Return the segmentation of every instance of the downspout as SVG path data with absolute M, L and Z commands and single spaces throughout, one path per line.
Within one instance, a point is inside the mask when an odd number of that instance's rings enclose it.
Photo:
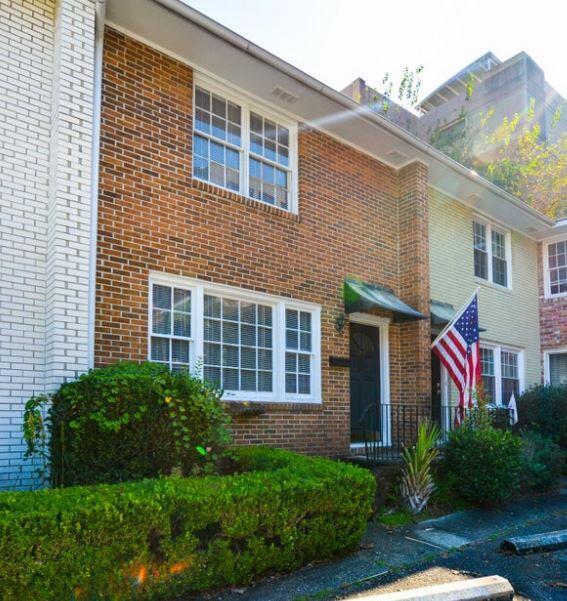
M 91 197 L 89 263 L 88 322 L 88 348 L 87 353 L 88 369 L 92 369 L 94 365 L 95 321 L 97 251 L 98 216 L 99 170 L 102 79 L 104 31 L 105 19 L 105 0 L 96 0 L 95 11 L 95 37 L 94 56 L 93 109 L 92 147 L 91 158 Z

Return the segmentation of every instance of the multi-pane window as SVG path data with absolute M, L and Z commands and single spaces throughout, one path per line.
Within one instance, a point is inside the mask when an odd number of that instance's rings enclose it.
M 484 392 L 487 402 L 495 402 L 495 375 L 494 354 L 494 350 L 489 348 L 480 348 L 481 356 L 481 370 Z
M 195 86 L 195 101 L 193 147 L 193 171 L 194 177 L 249 196 L 254 199 L 288 210 L 292 210 L 292 134 L 290 127 L 260 114 L 245 101 L 234 102 L 201 86 Z
M 312 334 L 311 312 L 286 309 L 286 348 L 285 367 L 286 377 L 286 393 L 311 394 L 311 368 Z
M 218 296 L 204 295 L 204 377 L 219 384 L 224 391 L 248 391 L 271 392 L 273 363 L 272 307 Z
M 226 394 L 227 399 L 253 401 L 320 402 L 321 381 L 320 360 L 320 309 L 316 305 L 217 285 L 195 279 L 155 274 L 150 284 L 149 321 L 149 358 L 176 370 L 189 370 L 218 385 Z
M 486 226 L 480 223 L 474 222 L 473 225 L 474 249 L 474 275 L 483 279 L 488 279 L 488 252 L 486 240 Z
M 288 209 L 289 173 L 289 143 L 290 135 L 288 129 L 251 111 L 250 118 L 250 157 L 249 168 L 250 172 L 249 185 L 249 195 L 253 198 L 272 204 L 284 209 Z
M 563 353 L 549 353 L 549 383 L 553 386 L 557 386 L 567 384 L 567 352 Z
M 150 357 L 152 361 L 166 364 L 173 370 L 188 369 L 190 362 L 191 321 L 191 291 L 170 286 L 152 284 Z
M 493 282 L 503 286 L 507 286 L 507 270 L 506 247 L 506 236 L 502 232 L 492 229 L 492 270 Z
M 519 354 L 516 352 L 501 350 L 501 397 L 502 405 L 508 406 L 511 395 L 513 394 L 517 397 L 519 393 L 520 382 L 519 375 Z
M 499 230 L 488 223 L 482 223 L 474 220 L 473 226 L 474 270 L 475 276 L 505 287 L 509 287 L 508 266 L 509 259 L 508 254 L 507 234 Z
M 567 293 L 567 241 L 562 241 L 549 244 L 547 248 L 548 252 L 548 265 L 549 293 L 552 295 Z
M 241 128 L 242 124 L 242 113 L 240 107 L 218 95 L 209 92 L 197 86 L 195 93 L 195 131 L 193 139 L 193 167 L 195 177 L 235 191 L 240 190 L 240 152 L 242 144 Z

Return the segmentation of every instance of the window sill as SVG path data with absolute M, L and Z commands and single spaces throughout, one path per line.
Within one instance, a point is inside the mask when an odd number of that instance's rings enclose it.
M 476 276 L 475 277 L 475 281 L 480 285 L 484 287 L 503 292 L 510 294 L 514 291 L 511 287 L 503 286 Z
M 303 401 L 292 400 L 286 401 L 265 401 L 253 400 L 221 399 L 228 413 L 232 414 L 236 417 L 250 417 L 240 413 L 238 406 L 244 404 L 252 410 L 257 407 L 260 411 L 257 415 L 265 413 L 318 413 L 323 411 L 323 405 L 321 401 L 313 401 L 315 400 Z M 253 410 L 249 413 L 253 414 Z
M 567 292 L 562 292 L 564 293 L 550 294 L 546 294 L 544 297 L 545 300 L 552 300 L 563 299 L 567 299 Z
M 301 221 L 298 214 L 290 211 L 241 194 L 223 187 L 193 177 L 191 181 L 193 187 L 200 190 L 228 200 L 234 201 L 249 207 L 296 222 Z

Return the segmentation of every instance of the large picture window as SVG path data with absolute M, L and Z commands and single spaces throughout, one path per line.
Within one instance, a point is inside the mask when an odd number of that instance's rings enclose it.
M 172 369 L 200 370 L 203 378 L 218 385 L 224 391 L 226 400 L 293 401 L 320 402 L 320 309 L 316 305 L 249 292 L 225 286 L 216 286 L 207 282 L 159 274 L 152 277 L 150 283 L 150 325 L 149 360 L 166 364 Z
M 503 231 L 489 223 L 479 220 L 474 220 L 473 226 L 474 275 L 477 277 L 503 287 L 510 288 L 510 253 L 509 234 Z
M 295 127 L 281 118 L 265 112 L 244 99 L 223 91 L 210 83 L 205 82 L 196 84 L 194 102 L 193 164 L 193 177 L 239 193 L 259 201 L 293 212 L 295 207 L 294 188 L 295 176 L 294 169 Z
M 209 295 L 204 295 L 204 377 L 219 384 L 222 389 L 234 391 L 254 391 L 269 392 L 273 391 L 272 382 L 273 362 L 272 307 L 266 305 Z

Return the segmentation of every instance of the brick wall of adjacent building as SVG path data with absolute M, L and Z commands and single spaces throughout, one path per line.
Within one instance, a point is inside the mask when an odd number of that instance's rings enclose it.
M 164 55 L 109 28 L 105 35 L 101 142 L 95 359 L 98 366 L 122 359 L 146 360 L 148 344 L 148 277 L 150 269 L 317 303 L 322 306 L 322 405 L 268 404 L 264 415 L 234 420 L 235 440 L 244 443 L 267 443 L 303 451 L 334 454 L 346 451 L 349 441 L 349 369 L 329 367 L 329 356 L 349 356 L 349 327 L 338 333 L 334 323 L 343 310 L 342 282 L 349 274 L 390 287 L 403 299 L 428 314 L 427 211 L 426 169 L 422 164 L 410 165 L 400 173 L 314 129 L 302 127 L 299 136 L 299 212 L 297 216 L 191 179 L 192 96 L 193 72 L 188 66 Z M 429 393 L 428 320 L 416 325 L 391 326 L 392 402 L 426 397 Z
M 0 100 L 0 480 L 0 489 L 28 488 L 34 485 L 35 466 L 24 459 L 21 427 L 24 403 L 31 395 L 51 391 L 65 378 L 74 378 L 87 368 L 88 263 L 90 236 L 92 98 L 93 93 L 94 0 L 3 0 L 0 4 L 0 66 L 2 93 Z
M 544 266 L 546 262 L 544 258 L 546 242 L 538 244 L 538 269 L 540 308 L 540 320 L 541 348 L 542 352 L 552 350 L 567 349 L 567 297 L 546 298 L 544 291 Z

